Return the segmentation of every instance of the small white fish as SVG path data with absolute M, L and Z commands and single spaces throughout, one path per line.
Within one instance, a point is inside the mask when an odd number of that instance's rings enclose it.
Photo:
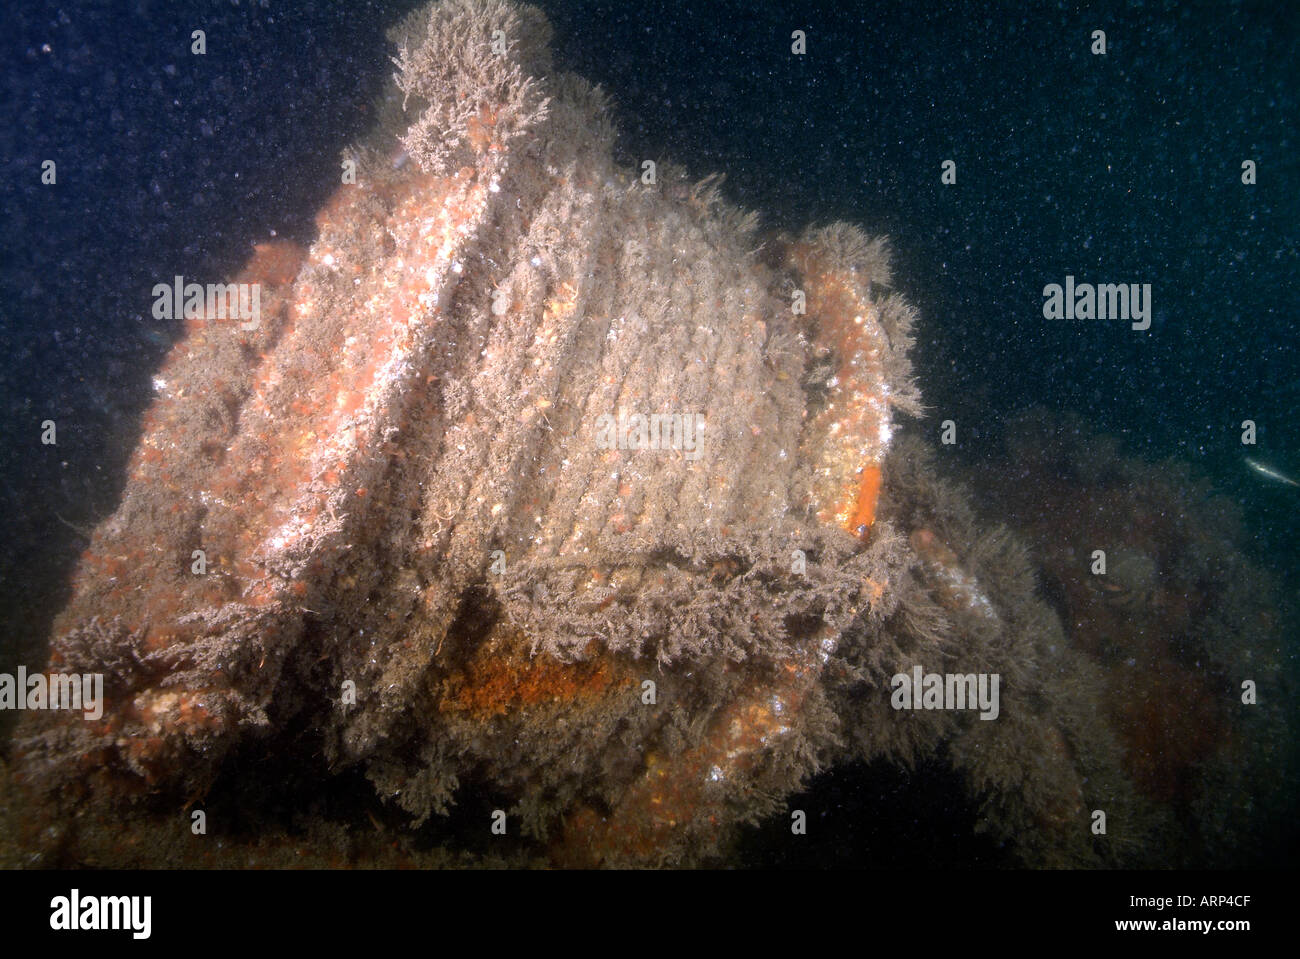
M 1283 483 L 1292 487 L 1300 487 L 1300 482 L 1276 470 L 1249 457 L 1245 457 L 1245 463 L 1255 472 L 1266 478 Z

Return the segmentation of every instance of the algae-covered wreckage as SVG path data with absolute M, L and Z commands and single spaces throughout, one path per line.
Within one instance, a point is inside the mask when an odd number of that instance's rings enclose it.
M 263 244 L 236 281 L 260 289 L 260 322 L 242 323 L 196 310 L 161 372 L 119 509 L 95 531 L 51 640 L 49 671 L 104 674 L 104 714 L 29 713 L 17 732 L 6 801 L 38 862 L 181 865 L 258 863 L 659 865 L 716 863 L 743 826 L 773 813 L 819 769 L 862 758 L 903 765 L 938 756 L 964 785 L 983 825 L 1030 865 L 1131 863 L 1156 817 L 1123 768 L 1121 740 L 1095 706 L 1105 686 L 1101 665 L 1068 642 L 1055 612 L 1038 597 L 1027 551 L 1000 525 L 983 522 L 919 442 L 896 435 L 895 417 L 921 409 L 908 358 L 914 313 L 892 286 L 886 245 L 847 224 L 809 227 L 801 236 L 759 236 L 755 220 L 664 162 L 654 176 L 615 164 L 610 111 L 598 89 L 552 66 L 549 25 L 535 8 L 494 0 L 444 0 L 416 13 L 394 31 L 398 76 L 380 127 L 347 158 L 352 171 L 319 216 L 311 248 Z M 997 676 L 997 709 L 895 708 L 896 675 Z M 315 805 L 287 814 L 272 797 L 278 784 L 310 782 Z M 429 849 L 426 824 L 451 816 L 460 824 Z M 192 814 L 202 809 L 217 844 L 194 837 Z

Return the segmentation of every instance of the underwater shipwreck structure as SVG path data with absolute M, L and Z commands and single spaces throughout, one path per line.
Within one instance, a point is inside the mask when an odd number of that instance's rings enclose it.
M 1106 686 L 1101 665 L 1068 643 L 1055 612 L 1040 599 L 1027 551 L 1001 526 L 978 521 L 967 494 L 940 478 L 931 452 L 896 433 L 895 417 L 921 408 L 908 360 L 914 312 L 892 287 L 885 244 L 844 223 L 810 228 L 798 237 L 759 237 L 755 220 L 665 162 L 654 176 L 615 164 L 609 108 L 597 88 L 552 68 L 547 22 L 536 9 L 495 0 L 444 0 L 396 28 L 397 89 L 377 130 L 349 156 L 356 169 L 319 214 L 313 246 L 262 244 L 236 281 L 260 289 L 259 323 L 217 318 L 199 304 L 161 371 L 119 509 L 96 529 L 51 640 L 49 671 L 104 674 L 104 714 L 29 713 L 15 736 L 6 803 L 39 861 L 111 864 L 488 862 L 596 866 L 717 862 L 742 825 L 772 814 L 819 769 L 858 758 L 904 764 L 940 755 L 958 774 L 985 827 L 1030 865 L 1130 862 L 1154 820 L 1121 763 L 1122 743 L 1096 706 Z M 271 817 L 258 839 L 231 829 L 219 810 L 252 808 L 283 779 L 341 795 L 357 832 L 383 829 L 369 846 L 322 814 L 296 835 Z M 996 717 L 968 709 L 895 709 L 894 676 L 927 673 L 999 676 Z M 454 836 L 430 854 L 402 838 L 451 814 L 484 839 L 460 860 Z M 192 836 L 191 815 L 203 808 L 223 846 Z M 487 840 L 495 810 L 512 842 Z

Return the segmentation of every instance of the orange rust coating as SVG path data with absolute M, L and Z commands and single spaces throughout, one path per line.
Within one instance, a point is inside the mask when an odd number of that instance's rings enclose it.
M 878 465 L 870 464 L 863 469 L 855 503 L 854 512 L 847 531 L 864 538 L 873 523 L 880 493 L 882 480 L 882 470 Z
M 154 690 L 142 694 L 122 709 L 123 715 L 139 720 L 149 732 L 160 733 L 178 728 L 189 734 L 223 729 L 224 723 L 220 716 L 209 710 L 208 697 L 217 690 L 210 688 L 186 691 Z
M 423 313 L 417 299 L 431 287 L 422 274 L 436 262 L 436 250 L 454 236 L 460 211 L 453 202 L 440 203 L 449 190 L 421 175 L 413 175 L 385 188 L 400 209 L 420 202 L 438 213 L 439 243 L 422 242 L 423 238 L 410 237 L 405 250 L 406 271 L 395 283 L 368 274 L 364 292 L 371 295 L 348 322 L 330 328 L 330 340 L 323 341 L 317 320 L 322 294 L 312 282 L 299 283 L 277 361 L 261 365 L 243 416 L 248 427 L 241 439 L 248 448 L 251 469 L 229 474 L 230 485 L 215 492 L 228 502 L 244 500 L 256 490 L 257 515 L 246 518 L 233 553 L 244 558 L 255 554 L 266 532 L 297 519 L 305 531 L 323 514 L 333 487 L 312 482 L 327 471 L 318 454 L 333 442 L 346 436 L 331 463 L 351 471 L 363 453 L 357 447 L 366 432 L 353 423 L 372 400 L 380 370 L 414 335 L 412 328 Z M 359 215 L 364 187 L 342 186 L 343 198 L 331 201 L 318 219 L 327 242 L 333 229 L 346 229 L 348 219 Z M 314 373 L 317 365 L 329 370 L 323 379 Z
M 831 268 L 814 244 L 796 243 L 790 250 L 790 263 L 800 272 L 815 347 L 832 352 L 837 363 L 825 406 L 809 419 L 801 445 L 804 456 L 814 465 L 813 504 L 818 520 L 864 538 L 874 522 L 881 481 L 880 470 L 891 436 L 889 387 L 884 364 L 889 342 L 879 321 L 879 310 L 868 293 L 868 285 L 849 270 Z
M 93 732 L 138 770 L 173 755 L 177 741 L 204 740 L 242 720 L 222 707 L 229 680 L 218 669 L 195 689 L 161 687 L 169 670 L 185 669 L 187 648 L 239 616 L 246 623 L 261 615 L 257 630 L 270 648 L 295 627 L 296 612 L 318 581 L 310 571 L 288 578 L 270 565 L 293 551 L 296 564 L 327 568 L 330 551 L 345 540 L 340 517 L 361 501 L 374 441 L 402 405 L 387 395 L 400 391 L 414 344 L 438 323 L 434 286 L 448 276 L 451 259 L 487 204 L 487 185 L 478 174 L 434 180 L 412 168 L 370 186 L 342 186 L 318 219 L 323 234 L 310 252 L 287 240 L 260 242 L 235 281 L 260 286 L 261 320 L 246 330 L 238 318 L 197 317 L 157 373 L 157 397 L 142 419 L 142 437 L 130 463 L 130 485 L 139 521 L 98 528 L 77 572 L 77 597 L 64 615 L 74 624 L 111 607 L 125 630 L 140 634 L 144 653 L 178 653 L 141 672 L 123 697 L 105 704 L 129 725 L 115 734 L 111 723 L 96 724 Z M 389 222 L 414 225 L 352 260 L 339 239 Z M 346 283 L 358 290 L 356 302 L 341 316 L 332 291 Z M 190 569 L 199 548 L 205 553 L 206 571 Z
M 279 287 L 291 283 L 296 277 L 307 254 L 307 250 L 299 244 L 288 240 L 277 239 L 255 244 L 253 256 L 239 274 L 239 282 L 259 282 Z
M 423 311 L 416 300 L 429 289 L 421 274 L 433 261 L 433 250 L 422 256 L 408 249 L 406 276 L 393 287 L 370 278 L 372 297 L 347 323 L 322 326 L 318 316 L 322 303 L 315 283 L 306 277 L 296 285 L 282 327 L 252 373 L 248 397 L 240 412 L 240 430 L 202 486 L 202 494 L 211 506 L 203 537 L 209 553 L 227 558 L 228 579 L 236 594 L 251 607 L 273 602 L 285 585 L 267 579 L 259 556 L 268 546 L 268 532 L 293 524 L 284 540 L 308 535 L 328 517 L 328 500 L 338 484 L 316 482 L 328 470 L 318 467 L 319 451 L 336 437 L 364 434 L 353 422 L 367 404 L 381 366 L 413 335 L 407 329 Z M 439 213 L 440 242 L 444 246 L 468 212 L 451 203 L 439 206 L 449 189 L 416 172 L 384 183 L 381 192 L 396 205 L 426 203 Z M 325 243 L 363 210 L 367 187 L 342 186 L 318 219 Z M 247 276 L 256 268 L 277 279 L 296 274 L 288 243 L 259 244 Z M 365 451 L 344 447 L 333 458 L 335 477 L 353 468 Z M 168 440 L 169 422 L 159 423 L 160 445 Z M 218 604 L 224 597 L 205 594 L 199 605 Z M 421 252 L 438 245 L 420 236 Z M 316 375 L 317 366 L 330 370 L 323 379 Z M 301 598 L 305 587 L 298 583 L 295 598 Z M 229 331 L 218 329 L 206 335 L 229 335 Z
M 484 103 L 480 108 L 478 114 L 469 118 L 466 125 L 466 138 L 477 153 L 485 153 L 490 150 L 500 150 L 503 146 L 500 140 L 497 125 L 499 110 Z
M 824 661 L 809 649 L 799 649 L 770 676 L 757 679 L 714 716 L 703 741 L 679 754 L 666 756 L 654 750 L 648 753 L 642 775 L 627 787 L 612 814 L 602 817 L 589 807 L 580 807 L 567 818 L 562 836 L 552 853 L 559 864 L 571 866 L 617 865 L 632 862 L 643 864 L 663 860 L 675 842 L 681 843 L 686 826 L 721 831 L 736 820 L 727 797 L 737 788 L 748 789 L 760 758 L 769 754 L 779 741 L 793 733 L 808 696 L 818 680 Z
M 489 643 L 479 648 L 464 670 L 450 679 L 438 707 L 440 712 L 469 714 L 480 718 L 506 714 L 511 711 L 552 703 L 562 703 L 567 707 L 582 701 L 596 700 L 616 689 L 631 686 L 631 678 L 621 673 L 616 664 L 605 654 L 575 663 L 562 663 L 548 656 L 529 657 L 526 643 L 519 642 L 506 650 Z
M 224 336 L 245 344 L 271 344 L 285 323 L 290 286 L 308 251 L 290 240 L 274 240 L 255 245 L 253 254 L 236 275 L 235 282 L 260 286 L 261 321 L 256 331 L 242 331 L 237 318 L 195 318 L 186 321 L 187 334 L 177 342 L 159 370 L 158 379 L 168 385 L 142 417 L 142 437 L 129 462 L 130 482 L 150 487 L 179 525 L 197 520 L 202 508 L 180 477 L 193 471 L 194 461 L 186 457 L 195 393 L 205 393 L 230 410 L 239 402 L 239 386 L 216 374 L 192 385 L 191 358 Z M 82 555 L 78 573 L 78 586 L 99 595 L 105 605 L 137 605 L 145 610 L 145 648 L 152 653 L 189 638 L 192 630 L 175 622 L 196 608 L 229 600 L 222 575 L 221 550 L 208 548 L 214 575 L 188 577 L 189 554 L 160 556 L 160 539 L 155 529 L 128 527 L 111 536 L 98 529 L 89 548 Z M 199 448 L 200 454 L 215 457 L 223 453 L 228 438 L 215 431 Z M 158 576 L 160 561 L 172 567 Z M 180 578 L 165 573 L 183 570 Z

